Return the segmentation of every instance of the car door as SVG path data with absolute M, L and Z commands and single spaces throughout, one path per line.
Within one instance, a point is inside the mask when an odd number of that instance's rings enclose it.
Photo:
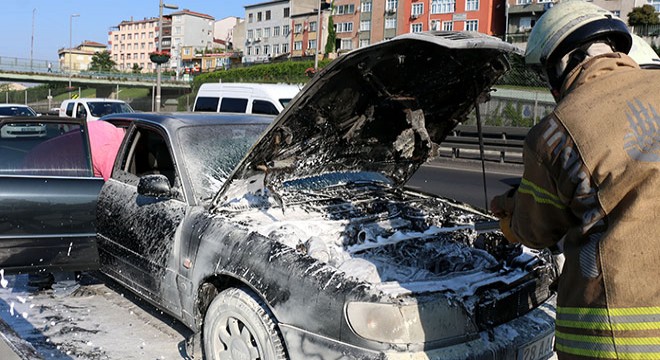
M 174 286 L 175 275 L 171 269 L 175 269 L 176 260 L 173 256 L 177 230 L 185 214 L 187 206 L 181 187 L 181 182 L 169 141 L 165 131 L 155 126 L 133 124 L 129 130 L 128 141 L 126 141 L 115 164 L 112 178 L 108 181 L 99 198 L 98 217 L 98 236 L 102 271 L 121 282 L 143 296 L 161 304 L 163 289 Z M 143 193 L 139 190 L 143 183 L 155 180 L 165 180 L 170 191 L 166 194 L 155 195 Z
M 3 135 L 0 139 L 0 267 L 7 273 L 23 273 L 89 270 L 98 268 L 98 255 L 95 237 L 95 218 L 97 198 L 103 183 L 103 178 L 94 178 L 91 157 L 85 122 L 77 119 L 41 117 L 37 119 L 0 118 L 0 131 Z M 63 133 L 62 128 L 68 128 L 69 132 Z

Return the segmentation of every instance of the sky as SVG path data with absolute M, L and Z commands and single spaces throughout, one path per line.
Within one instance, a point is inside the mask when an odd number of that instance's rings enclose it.
M 159 12 L 159 0 L 0 0 L 0 57 L 10 57 L 28 59 L 57 61 L 59 48 L 69 48 L 70 20 L 71 20 L 71 41 L 74 47 L 85 40 L 107 44 L 110 28 L 125 20 L 157 17 Z M 210 15 L 217 20 L 230 16 L 245 17 L 244 6 L 262 2 L 262 0 L 164 0 L 165 4 L 177 5 L 179 10 L 186 9 Z M 178 10 L 164 9 L 164 15 Z M 71 18 L 72 13 L 81 16 Z

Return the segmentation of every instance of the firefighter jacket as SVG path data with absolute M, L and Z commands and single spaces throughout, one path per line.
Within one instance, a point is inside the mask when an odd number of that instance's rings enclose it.
M 612 53 L 591 58 L 570 73 L 562 88 L 562 98 L 554 111 L 529 131 L 524 148 L 524 171 L 520 186 L 510 199 L 511 229 L 523 244 L 537 249 L 559 244 L 563 249 L 566 259 L 559 283 L 555 346 L 560 359 L 614 358 L 629 359 L 660 359 L 660 287 L 658 262 L 660 258 L 660 70 L 642 70 L 626 54 Z

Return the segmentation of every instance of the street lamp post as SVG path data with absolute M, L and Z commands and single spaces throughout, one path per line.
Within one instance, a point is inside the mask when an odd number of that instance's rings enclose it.
M 35 19 L 36 8 L 33 8 L 32 17 L 32 31 L 31 40 L 30 59 L 30 71 L 33 71 L 33 59 L 34 39 Z
M 164 4 L 163 0 L 159 0 L 159 9 L 158 32 L 159 32 L 158 39 L 158 52 L 161 53 L 162 51 L 163 30 L 162 26 L 163 18 L 163 8 L 172 9 L 178 9 L 178 6 L 174 5 Z M 156 88 L 155 105 L 155 111 L 160 111 L 161 99 L 161 63 L 156 63 L 157 79 Z
M 69 46 L 70 44 L 69 51 L 69 79 L 68 83 L 69 93 L 71 92 L 72 82 L 72 59 L 73 55 L 72 40 L 72 20 L 74 17 L 78 17 L 81 15 L 77 14 L 71 14 L 70 17 L 70 24 L 69 29 L 70 27 L 69 36 Z
M 314 68 L 315 74 L 318 70 L 318 57 L 319 49 L 320 33 L 322 28 L 321 23 L 321 10 L 322 4 L 320 3 L 324 0 L 319 0 L 319 5 L 317 11 L 317 27 L 316 32 L 315 53 L 315 57 Z

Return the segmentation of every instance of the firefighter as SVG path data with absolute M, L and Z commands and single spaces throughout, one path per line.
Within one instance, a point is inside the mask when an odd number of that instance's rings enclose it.
M 556 4 L 541 17 L 531 32 L 525 55 L 527 64 L 537 69 L 545 78 L 558 104 L 554 111 L 531 129 L 525 141 L 523 178 L 519 187 L 491 200 L 491 211 L 501 219 L 502 229 L 508 239 L 535 248 L 558 246 L 563 250 L 565 261 L 558 288 L 555 348 L 560 359 L 660 359 L 660 286 L 656 281 L 660 250 L 660 72 L 643 70 L 626 54 L 631 48 L 631 36 L 624 22 L 609 12 L 589 2 L 568 0 Z

